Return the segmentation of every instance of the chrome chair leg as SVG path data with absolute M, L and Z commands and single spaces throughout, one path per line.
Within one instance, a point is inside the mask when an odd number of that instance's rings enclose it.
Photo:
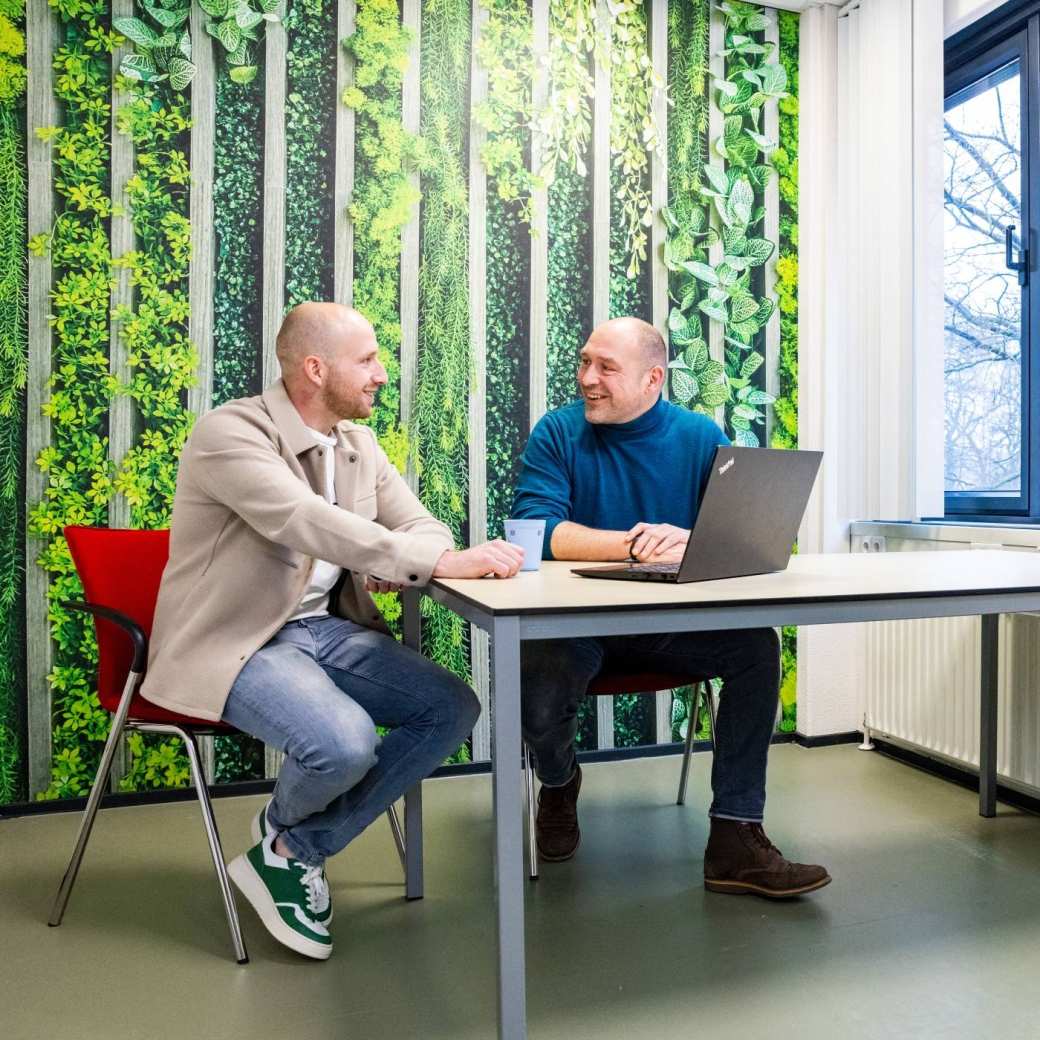
M 715 747 L 717 724 L 718 700 L 710 680 L 706 680 L 705 685 L 711 723 L 711 737 L 713 750 Z
M 90 836 L 102 796 L 106 788 L 114 757 L 122 736 L 131 701 L 132 692 L 141 674 L 131 672 L 128 676 L 123 695 L 112 721 L 109 737 L 105 744 L 93 785 L 91 789 L 81 822 L 73 853 L 56 895 L 48 922 L 50 927 L 60 926 Z
M 391 804 L 386 810 L 386 814 L 391 830 L 400 861 L 403 873 L 407 874 L 407 866 L 405 841 L 401 826 L 395 805 Z
M 528 871 L 530 880 L 537 880 L 539 876 L 538 863 L 538 855 L 536 837 L 536 810 L 534 778 L 531 753 L 526 741 L 522 741 L 525 779 L 526 802 L 528 822 Z
M 687 732 L 685 739 L 680 781 L 676 804 L 681 806 L 685 804 L 694 737 L 697 727 L 701 696 L 701 685 L 697 683 L 692 685 L 688 699 Z
M 248 963 L 248 955 L 243 941 L 234 897 L 223 856 L 222 849 L 202 766 L 199 750 L 194 735 L 184 730 L 174 728 L 184 741 L 189 760 L 192 778 L 196 791 L 210 850 L 220 887 L 236 959 L 239 964 Z

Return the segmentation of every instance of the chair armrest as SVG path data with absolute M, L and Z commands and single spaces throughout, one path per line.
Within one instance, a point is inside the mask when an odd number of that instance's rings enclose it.
M 130 637 L 134 646 L 134 654 L 131 670 L 136 673 L 143 673 L 147 663 L 148 649 L 147 637 L 139 625 L 127 616 L 111 608 L 79 601 L 64 601 L 61 605 L 67 609 L 82 611 L 110 621 L 124 629 Z

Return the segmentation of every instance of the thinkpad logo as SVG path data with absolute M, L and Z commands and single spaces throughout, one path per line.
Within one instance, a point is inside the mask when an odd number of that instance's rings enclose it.
M 735 459 L 732 458 L 719 468 L 718 472 L 720 476 L 725 474 L 735 463 Z

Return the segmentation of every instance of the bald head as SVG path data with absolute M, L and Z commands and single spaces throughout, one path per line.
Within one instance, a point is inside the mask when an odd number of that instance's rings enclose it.
M 604 322 L 596 327 L 581 351 L 578 374 L 579 388 L 585 401 L 585 415 L 588 422 L 617 424 L 631 421 L 653 406 L 660 396 L 667 362 L 666 346 L 661 334 L 649 323 L 635 317 L 621 317 Z
M 623 344 L 635 350 L 647 369 L 657 366 L 667 367 L 667 349 L 663 336 L 653 325 L 639 318 L 626 316 L 609 320 L 598 325 L 594 331 L 594 335 L 601 337 L 602 341 L 617 345 Z
M 309 356 L 319 357 L 327 365 L 333 364 L 348 347 L 374 334 L 370 323 L 357 311 L 352 308 L 329 302 L 305 302 L 292 309 L 283 321 L 276 340 L 276 354 L 287 386 L 297 386 L 303 376 L 304 360 Z
M 364 418 L 370 414 L 376 392 L 386 381 L 386 373 L 378 358 L 378 348 L 374 328 L 364 316 L 352 308 L 329 302 L 306 302 L 294 307 L 284 319 L 276 340 L 276 352 L 286 390 L 304 419 L 316 429 L 323 430 L 343 418 Z

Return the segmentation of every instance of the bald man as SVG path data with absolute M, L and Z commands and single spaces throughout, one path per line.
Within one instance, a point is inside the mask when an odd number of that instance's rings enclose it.
M 634 318 L 618 318 L 597 326 L 581 351 L 577 377 L 582 400 L 543 416 L 532 432 L 525 453 L 512 516 L 546 520 L 544 556 L 549 560 L 680 562 L 693 527 L 716 447 L 730 442 L 710 418 L 670 404 L 661 395 L 667 361 L 665 341 L 653 326 Z M 578 708 L 590 682 L 602 670 L 684 672 L 723 679 L 714 744 L 709 838 L 704 861 L 704 884 L 711 891 L 784 898 L 812 891 L 831 881 L 824 867 L 791 863 L 771 844 L 763 829 L 767 753 L 774 727 L 780 678 L 778 638 L 771 628 L 757 630 L 523 642 L 522 647 L 522 723 L 541 784 L 536 829 L 540 859 L 552 862 L 571 858 L 581 837 L 576 808 L 582 778 L 574 752 Z
M 172 514 L 169 561 L 162 577 L 142 695 L 160 706 L 191 717 L 225 721 L 286 754 L 272 797 L 253 820 L 253 847 L 229 864 L 230 875 L 276 940 L 306 956 L 322 960 L 330 956 L 332 907 L 324 867 L 326 859 L 342 849 L 407 790 L 455 751 L 474 725 L 480 708 L 472 691 L 453 675 L 393 640 L 370 594 L 426 584 L 431 576 L 510 578 L 522 563 L 522 550 L 501 541 L 455 552 L 450 531 L 425 509 L 381 451 L 370 428 L 348 420 L 369 417 L 375 396 L 387 380 L 372 327 L 358 312 L 331 303 L 306 303 L 287 315 L 276 341 L 282 376 L 259 396 L 229 402 L 198 419 L 182 453 Z M 391 731 L 380 739 L 377 725 Z

